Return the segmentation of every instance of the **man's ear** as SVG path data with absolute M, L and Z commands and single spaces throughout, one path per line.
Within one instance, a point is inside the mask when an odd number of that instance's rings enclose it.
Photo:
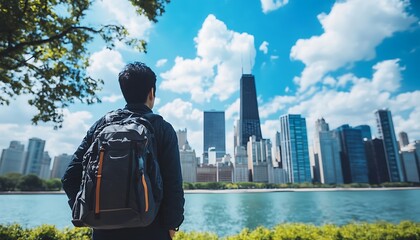
M 155 97 L 154 94 L 154 88 L 152 87 L 149 93 L 148 97 L 150 98 Z

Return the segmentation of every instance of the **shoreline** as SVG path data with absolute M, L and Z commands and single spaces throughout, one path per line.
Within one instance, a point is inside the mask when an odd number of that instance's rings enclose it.
M 409 190 L 420 190 L 420 187 L 390 187 L 388 188 L 285 188 L 263 189 L 226 189 L 216 190 L 204 189 L 184 190 L 185 193 L 190 194 L 203 194 L 212 193 L 216 194 L 237 193 L 258 193 L 281 192 L 323 192 L 346 191 L 386 191 Z
M 189 190 L 191 189 L 183 190 L 185 194 L 228 194 L 251 193 L 259 193 L 282 192 L 323 192 L 346 191 L 387 191 L 410 190 L 420 190 L 420 187 L 388 187 L 386 188 L 284 188 L 262 189 L 201 189 L 197 189 Z M 49 195 L 47 194 L 54 195 L 65 194 L 65 191 L 13 191 L 1 192 L 0 190 L 0 195 L 36 195 L 40 194 Z

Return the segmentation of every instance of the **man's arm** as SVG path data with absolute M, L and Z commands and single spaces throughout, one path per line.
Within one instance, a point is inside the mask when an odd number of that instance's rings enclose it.
M 163 201 L 161 205 L 162 217 L 162 223 L 165 228 L 170 229 L 176 229 L 181 225 L 184 219 L 184 195 L 182 183 L 182 178 L 178 142 L 176 133 L 171 125 L 165 121 L 163 121 L 162 134 L 161 145 L 158 151 L 161 173 L 163 181 L 163 189 L 164 193 L 163 197 Z
M 69 203 L 71 209 L 75 201 L 76 196 L 80 188 L 81 183 L 82 179 L 83 163 L 82 165 L 84 155 L 90 146 L 92 142 L 92 136 L 98 125 L 101 120 L 99 120 L 89 129 L 86 135 L 79 146 L 74 154 L 73 153 L 72 159 L 63 176 L 61 180 L 63 188 L 67 195 L 69 199 L 68 203 Z

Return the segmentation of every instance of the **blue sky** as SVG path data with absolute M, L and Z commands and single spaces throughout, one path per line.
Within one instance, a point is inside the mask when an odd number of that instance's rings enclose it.
M 103 91 L 99 93 L 103 103 L 89 106 L 78 103 L 65 110 L 66 118 L 62 129 L 54 131 L 51 124 L 31 125 L 30 120 L 35 110 L 26 103 L 27 97 L 19 97 L 9 106 L 0 106 L 0 130 L 6 137 L 0 138 L 0 148 L 7 148 L 11 140 L 20 140 L 26 145 L 29 137 L 37 137 L 47 140 L 46 149 L 52 157 L 62 153 L 72 154 L 92 123 L 108 111 L 125 106 L 117 82 L 117 74 L 127 62 L 143 61 L 155 70 L 158 77 L 157 102 L 154 111 L 165 117 L 177 130 L 187 128 L 189 141 L 199 156 L 203 150 L 202 141 L 203 110 L 225 110 L 226 122 L 226 143 L 228 153 L 233 153 L 233 123 L 238 118 L 239 106 L 239 85 L 241 72 L 255 74 L 263 138 L 272 138 L 279 127 L 279 116 L 289 113 L 300 114 L 306 118 L 310 146 L 316 119 L 324 117 L 332 129 L 344 124 L 356 125 L 368 124 L 376 136 L 374 110 L 387 107 L 392 111 L 396 132 L 403 131 L 407 132 L 411 141 L 420 138 L 420 74 L 419 70 L 420 50 L 420 5 L 419 1 L 383 0 L 354 0 L 342 1 L 320 0 L 314 1 L 292 0 L 199 0 L 173 0 L 166 8 L 165 14 L 158 18 L 158 23 L 150 23 L 143 17 L 136 16 L 128 1 L 97 0 L 85 21 L 94 24 L 119 23 L 125 25 L 133 36 L 146 39 L 148 43 L 148 54 L 139 53 L 120 44 L 113 50 L 106 50 L 101 40 L 90 43 L 91 65 L 87 71 L 93 76 L 105 79 Z

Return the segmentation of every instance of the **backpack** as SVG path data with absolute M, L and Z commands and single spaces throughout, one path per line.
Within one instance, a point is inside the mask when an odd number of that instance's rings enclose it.
M 73 225 L 77 227 L 91 227 L 95 229 L 113 229 L 137 227 L 143 227 L 151 224 L 157 214 L 163 195 L 163 185 L 158 163 L 156 157 L 156 142 L 152 125 L 145 116 L 159 116 L 151 114 L 141 115 L 125 110 L 118 110 L 105 115 L 105 123 L 96 130 L 93 136 L 93 142 L 83 157 L 83 169 L 81 186 L 72 209 Z

